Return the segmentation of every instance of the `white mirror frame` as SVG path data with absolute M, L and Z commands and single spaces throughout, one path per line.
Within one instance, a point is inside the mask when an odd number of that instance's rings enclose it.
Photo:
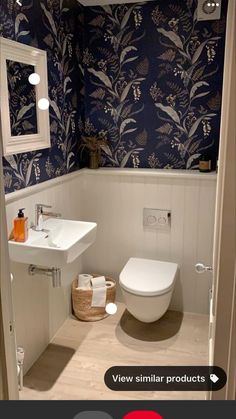
M 49 110 L 40 110 L 37 104 L 39 99 L 44 98 L 48 98 L 47 58 L 47 55 L 45 51 L 17 42 L 3 38 L 0 38 L 0 82 L 0 102 L 1 124 L 3 147 L 3 155 L 10 155 L 48 148 L 51 146 L 50 135 Z M 37 124 L 37 133 L 33 134 L 14 136 L 11 135 L 9 99 L 7 72 L 7 60 L 14 61 L 34 66 L 35 72 L 39 74 L 40 78 L 40 83 L 35 86 L 36 90 L 36 102 Z

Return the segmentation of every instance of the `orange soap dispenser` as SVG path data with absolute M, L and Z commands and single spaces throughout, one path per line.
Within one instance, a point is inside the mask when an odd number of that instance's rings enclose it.
M 25 242 L 28 238 L 28 217 L 25 217 L 23 211 L 26 208 L 19 209 L 19 210 L 17 218 L 14 219 L 14 240 L 17 242 Z

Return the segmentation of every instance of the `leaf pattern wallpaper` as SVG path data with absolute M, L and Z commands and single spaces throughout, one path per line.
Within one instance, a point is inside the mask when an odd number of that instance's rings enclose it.
M 77 0 L 24 0 L 22 8 L 13 0 L 0 0 L 0 35 L 47 51 L 50 109 L 51 149 L 4 157 L 4 169 L 5 189 L 7 193 L 77 170 L 87 165 L 88 157 L 81 140 L 81 136 L 99 135 L 102 140 L 101 166 L 113 167 L 198 169 L 199 155 L 209 153 L 213 160 L 217 159 L 219 138 L 227 0 L 223 1 L 221 20 L 197 22 L 197 0 L 161 0 L 150 2 L 84 8 Z M 22 106 L 27 99 L 18 88 L 17 94 Z M 26 126 L 30 121 L 25 119 Z
M 194 169 L 198 167 L 199 156 L 207 151 L 215 161 L 218 151 L 223 68 L 225 22 L 227 5 L 225 1 L 221 20 L 198 22 L 196 12 L 197 0 L 159 0 L 154 2 L 99 7 L 87 9 L 85 16 L 86 37 L 83 61 L 85 72 L 86 98 L 85 103 L 85 132 L 89 134 L 98 133 L 107 140 L 107 146 L 103 146 L 102 166 L 124 167 Z
M 19 154 L 3 158 L 5 189 L 6 193 L 39 183 L 52 178 L 66 174 L 79 168 L 79 154 L 78 141 L 80 137 L 79 126 L 79 118 L 82 114 L 84 105 L 83 96 L 84 88 L 82 70 L 80 64 L 82 60 L 83 36 L 83 9 L 76 0 L 24 0 L 20 8 L 14 0 L 0 0 L 0 36 L 21 42 L 47 51 L 48 65 L 48 74 L 50 109 L 50 116 L 51 148 L 30 153 Z M 22 109 L 27 102 L 27 93 L 18 82 L 14 90 L 15 95 L 19 98 L 19 105 Z M 23 119 L 26 128 L 31 122 L 30 109 L 24 116 L 29 116 Z

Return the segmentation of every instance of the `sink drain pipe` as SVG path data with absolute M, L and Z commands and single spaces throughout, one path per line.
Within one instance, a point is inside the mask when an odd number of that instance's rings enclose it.
M 17 347 L 16 355 L 17 359 L 17 372 L 18 378 L 19 390 L 22 390 L 23 388 L 23 373 L 24 357 L 25 353 L 23 348 L 21 347 Z
M 57 268 L 42 268 L 34 265 L 30 265 L 28 271 L 29 275 L 33 275 L 31 276 L 38 274 L 44 275 L 52 278 L 52 284 L 53 288 L 61 287 L 61 269 Z

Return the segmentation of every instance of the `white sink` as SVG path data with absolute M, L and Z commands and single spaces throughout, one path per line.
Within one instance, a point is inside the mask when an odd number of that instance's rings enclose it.
M 28 264 L 38 265 L 48 267 L 53 267 L 62 268 L 67 264 L 72 262 L 79 256 L 95 241 L 96 237 L 97 224 L 95 223 L 49 218 L 43 222 L 43 229 L 47 231 L 36 231 L 32 229 L 29 229 L 29 233 L 28 240 L 23 243 L 9 241 L 9 254 L 12 261 Z

